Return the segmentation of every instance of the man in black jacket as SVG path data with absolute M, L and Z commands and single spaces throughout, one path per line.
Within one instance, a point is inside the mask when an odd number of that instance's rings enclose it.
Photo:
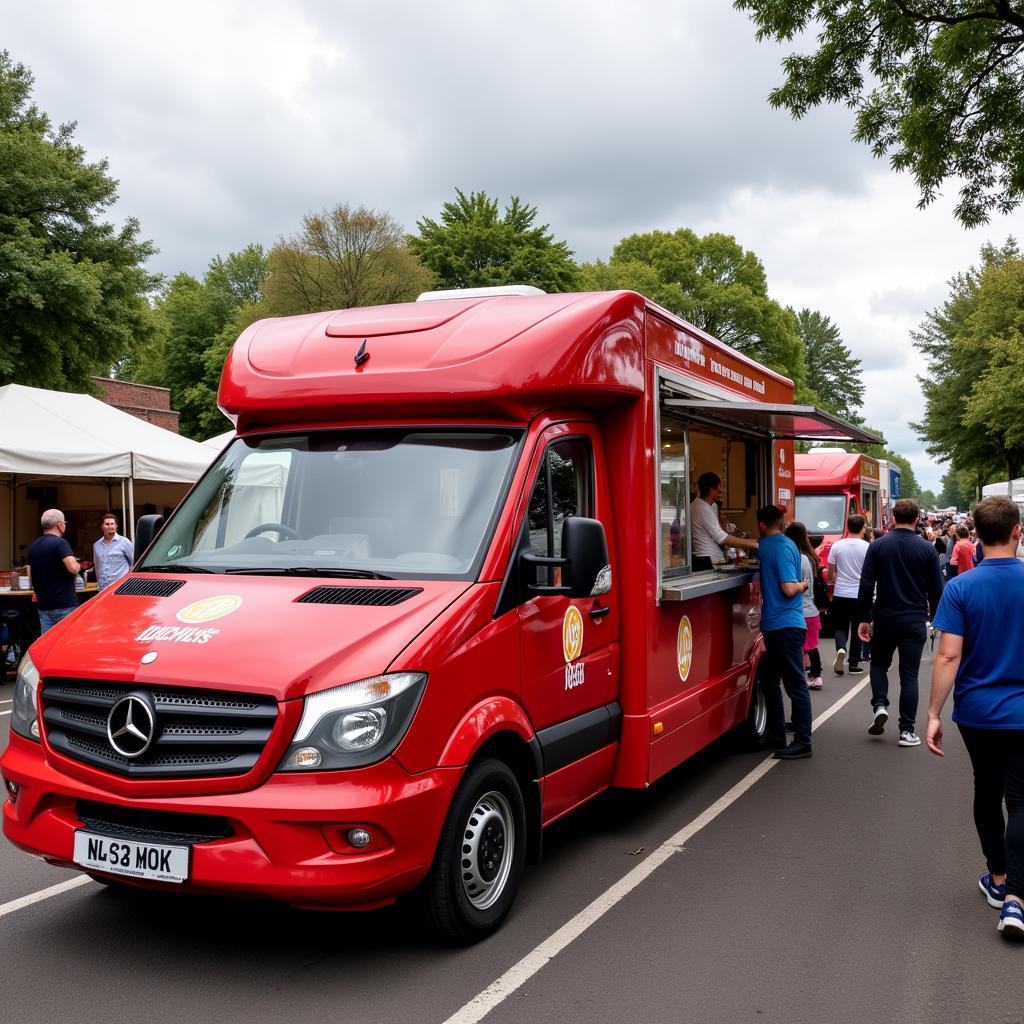
M 882 735 L 888 716 L 888 671 L 895 652 L 899 652 L 900 697 L 899 704 L 899 746 L 909 747 L 920 745 L 915 726 L 918 703 L 918 674 L 927 632 L 927 624 L 938 605 L 943 586 L 938 557 L 934 547 L 915 532 L 920 508 L 910 499 L 900 499 L 893 507 L 894 530 L 870 545 L 864 561 L 859 589 L 860 639 L 872 642 L 871 679 L 872 720 L 868 730 L 871 735 Z

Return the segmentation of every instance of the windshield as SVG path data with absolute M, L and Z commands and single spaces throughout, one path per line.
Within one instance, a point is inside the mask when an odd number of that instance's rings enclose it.
M 809 533 L 840 534 L 844 533 L 846 514 L 846 497 L 841 494 L 798 494 L 795 501 L 796 519 L 803 523 Z
M 174 514 L 149 551 L 140 569 L 323 575 L 348 575 L 390 578 L 473 578 L 506 486 L 520 435 L 511 431 L 421 429 L 341 430 L 235 440 Z

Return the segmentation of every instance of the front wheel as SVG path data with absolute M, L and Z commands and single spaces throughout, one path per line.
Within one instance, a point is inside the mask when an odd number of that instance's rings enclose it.
M 526 846 L 526 818 L 523 796 L 518 780 L 506 764 L 495 759 L 485 759 L 469 767 L 457 790 L 442 830 L 434 863 L 422 891 L 424 909 L 431 928 L 446 941 L 458 944 L 469 944 L 484 938 L 496 930 L 507 915 L 516 896 L 524 867 Z
M 759 681 L 755 678 L 750 708 L 746 721 L 743 725 L 744 738 L 752 745 L 757 745 L 765 738 L 767 731 L 767 702 Z

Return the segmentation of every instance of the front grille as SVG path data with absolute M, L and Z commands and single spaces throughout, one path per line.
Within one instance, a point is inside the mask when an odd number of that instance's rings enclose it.
M 296 603 L 375 606 L 388 607 L 399 604 L 422 592 L 422 588 L 414 588 L 330 586 L 318 586 L 297 599 Z
M 276 701 L 259 695 L 225 693 L 160 686 L 155 688 L 127 684 L 120 686 L 67 679 L 45 679 L 41 695 L 47 741 L 54 751 L 70 758 L 124 777 L 146 779 L 243 775 L 256 765 L 272 732 L 277 714 Z M 111 710 L 124 696 L 137 696 L 152 711 L 154 724 L 152 744 L 140 756 L 130 757 L 112 745 L 107 723 Z M 148 724 L 143 711 L 141 722 L 144 729 Z
M 185 585 L 185 581 L 178 580 L 158 579 L 131 577 L 118 586 L 115 591 L 115 595 L 130 596 L 166 597 L 172 595 Z
M 215 816 L 138 809 L 82 800 L 77 803 L 77 817 L 89 831 L 112 837 L 145 842 L 184 845 L 203 843 L 232 836 L 234 832 L 227 818 Z

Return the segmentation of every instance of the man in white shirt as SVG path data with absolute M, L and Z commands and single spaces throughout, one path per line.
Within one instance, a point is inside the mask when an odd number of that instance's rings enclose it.
M 831 608 L 836 650 L 833 670 L 838 675 L 843 675 L 847 667 L 852 672 L 860 671 L 861 642 L 858 636 L 858 595 L 863 564 L 869 545 L 863 536 L 868 522 L 863 515 L 851 515 L 847 521 L 848 536 L 835 542 L 830 549 L 828 557 L 828 582 L 833 595 Z M 847 666 L 847 654 L 849 650 L 849 662 Z
M 705 472 L 697 480 L 698 495 L 690 505 L 692 552 L 692 566 L 694 571 L 712 569 L 714 562 L 724 561 L 723 545 L 748 550 L 757 550 L 757 540 L 740 538 L 728 532 L 720 525 L 718 508 L 715 503 L 722 498 L 722 482 L 719 476 L 712 472 Z

